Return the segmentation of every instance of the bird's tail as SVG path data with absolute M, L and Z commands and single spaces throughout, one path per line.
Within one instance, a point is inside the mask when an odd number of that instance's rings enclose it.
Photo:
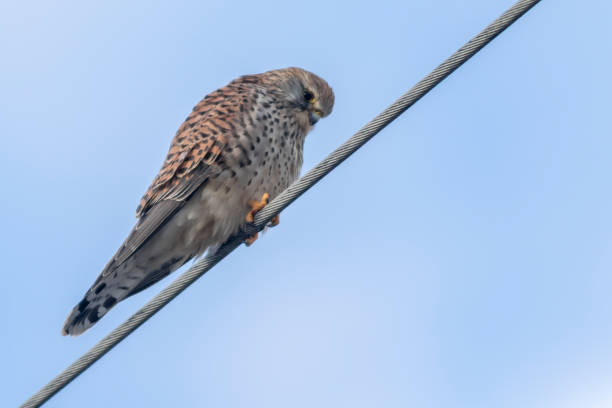
M 143 268 L 137 265 L 137 256 L 127 260 L 118 267 L 112 268 L 112 262 L 108 265 L 78 304 L 74 307 L 63 325 L 62 335 L 78 336 L 92 326 L 109 311 L 112 307 L 125 298 L 143 290 L 164 277 L 185 263 L 190 258 L 186 257 L 182 258 L 178 257 L 167 260 L 150 268 Z
M 114 306 L 118 301 L 122 299 L 119 294 L 114 291 L 106 290 L 106 284 L 103 282 L 95 285 L 87 291 L 82 300 L 73 308 L 65 322 L 62 329 L 62 335 L 78 336 L 92 326 Z

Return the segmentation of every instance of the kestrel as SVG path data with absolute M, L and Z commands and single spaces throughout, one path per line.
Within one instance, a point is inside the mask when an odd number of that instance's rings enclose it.
M 303 146 L 305 137 L 319 119 L 330 115 L 334 102 L 334 93 L 326 81 L 314 74 L 299 68 L 286 68 L 255 75 L 242 76 L 208 95 L 198 104 L 177 131 L 162 168 L 141 200 L 137 210 L 137 223 L 115 255 L 110 260 L 83 298 L 72 310 L 63 327 L 63 335 L 79 335 L 94 324 L 120 301 L 152 285 L 193 258 L 202 255 L 206 250 L 213 251 L 253 219 L 254 214 L 298 178 L 303 160 Z M 255 236 L 247 240 L 247 245 L 256 240 Z

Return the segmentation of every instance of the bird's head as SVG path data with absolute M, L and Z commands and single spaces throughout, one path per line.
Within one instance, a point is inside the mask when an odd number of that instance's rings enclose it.
M 321 118 L 328 116 L 332 111 L 334 103 L 334 94 L 331 88 L 325 80 L 314 74 L 300 68 L 292 67 L 268 72 L 268 78 L 283 94 L 287 102 L 298 111 L 311 127 Z

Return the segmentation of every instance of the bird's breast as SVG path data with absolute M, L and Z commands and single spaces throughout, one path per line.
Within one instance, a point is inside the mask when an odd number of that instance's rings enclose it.
M 185 223 L 183 240 L 197 252 L 202 248 L 194 248 L 201 242 L 206 242 L 210 245 L 223 242 L 238 231 L 245 222 L 246 213 L 250 210 L 249 201 L 260 200 L 263 194 L 268 193 L 272 199 L 290 185 L 299 175 L 301 169 L 304 138 L 296 119 L 287 112 L 276 108 L 270 103 L 271 109 L 250 111 L 251 118 L 240 122 L 248 124 L 242 127 L 239 122 L 229 138 L 217 167 L 203 186 L 195 193 L 175 221 Z

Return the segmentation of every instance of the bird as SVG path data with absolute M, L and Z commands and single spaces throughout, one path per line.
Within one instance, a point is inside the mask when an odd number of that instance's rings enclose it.
M 136 211 L 136 224 L 79 303 L 72 309 L 62 328 L 62 335 L 78 336 L 91 327 L 120 301 L 149 287 L 186 263 L 208 251 L 212 252 L 252 221 L 259 210 L 297 179 L 303 163 L 303 147 L 306 136 L 318 121 L 331 113 L 335 98 L 333 90 L 324 79 L 302 68 L 290 67 L 240 77 L 207 95 L 196 105 L 175 134 L 161 169 L 140 201 Z M 249 246 L 258 238 L 255 234 L 244 241 Z M 280 219 L 276 216 L 269 225 L 277 225 Z

